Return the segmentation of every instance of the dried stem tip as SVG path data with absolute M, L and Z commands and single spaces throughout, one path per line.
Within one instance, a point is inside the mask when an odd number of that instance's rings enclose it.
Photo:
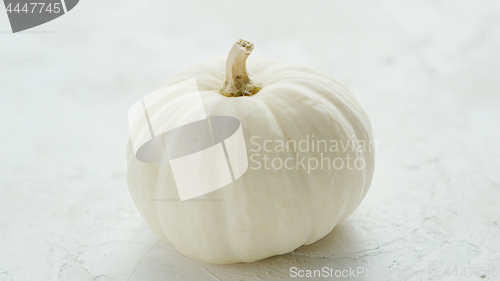
M 247 41 L 240 39 L 233 46 L 230 51 L 226 64 L 226 80 L 222 86 L 220 93 L 225 96 L 231 97 L 248 96 L 256 94 L 261 88 L 249 78 L 246 68 L 246 59 L 251 53 L 255 45 Z

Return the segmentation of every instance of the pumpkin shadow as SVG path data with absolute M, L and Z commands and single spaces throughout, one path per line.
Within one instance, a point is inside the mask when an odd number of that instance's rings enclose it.
M 259 261 L 228 264 L 211 264 L 193 260 L 179 253 L 174 246 L 156 238 L 156 243 L 136 265 L 134 270 L 130 276 L 131 280 L 148 280 L 143 276 L 153 276 L 169 274 L 176 272 L 190 272 L 194 274 L 207 274 L 218 280 L 252 280 L 256 279 L 263 280 L 294 280 L 292 273 L 293 266 L 300 270 L 322 270 L 325 266 L 334 271 L 360 267 L 362 262 L 359 258 L 365 253 L 367 245 L 364 231 L 354 226 L 349 219 L 339 224 L 327 235 L 315 243 L 297 248 L 293 252 L 270 257 Z M 172 259 L 172 255 L 179 258 Z

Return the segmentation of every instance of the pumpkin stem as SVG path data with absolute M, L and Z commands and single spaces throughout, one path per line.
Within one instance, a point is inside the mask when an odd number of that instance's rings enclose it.
M 226 62 L 226 80 L 222 86 L 220 93 L 225 96 L 231 97 L 250 96 L 255 94 L 262 88 L 251 80 L 248 75 L 246 68 L 246 59 L 251 53 L 254 47 L 253 43 L 240 39 L 232 46 Z

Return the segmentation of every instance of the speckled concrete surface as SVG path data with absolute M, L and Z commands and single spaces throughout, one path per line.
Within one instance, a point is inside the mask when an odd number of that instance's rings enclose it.
M 257 280 L 292 279 L 290 268 L 347 270 L 360 267 L 371 271 L 371 275 L 341 278 L 345 280 L 500 280 L 500 127 L 500 1 L 424 1 L 414 2 L 388 1 L 290 1 L 241 3 L 200 1 L 193 3 L 159 1 L 87 1 L 82 2 L 67 15 L 21 34 L 10 34 L 6 13 L 0 12 L 0 280 Z M 226 54 L 232 43 L 241 37 L 255 43 L 254 57 L 263 56 L 308 64 L 334 76 L 350 88 L 371 117 L 378 148 L 376 173 L 369 193 L 358 210 L 324 239 L 288 254 L 249 264 L 210 265 L 188 259 L 153 234 L 135 209 L 126 187 L 127 109 L 134 101 L 155 89 L 168 77 L 191 63 Z

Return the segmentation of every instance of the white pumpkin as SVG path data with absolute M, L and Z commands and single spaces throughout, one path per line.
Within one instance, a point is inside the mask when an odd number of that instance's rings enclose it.
M 370 146 L 372 139 L 371 125 L 366 114 L 354 97 L 344 86 L 326 74 L 305 66 L 270 59 L 248 60 L 248 70 L 252 78 L 247 75 L 245 61 L 254 46 L 240 39 L 232 48 L 227 63 L 222 58 L 195 65 L 168 79 L 165 86 L 195 78 L 200 92 L 207 115 L 232 116 L 240 119 L 245 138 L 249 160 L 249 168 L 243 176 L 229 185 L 191 201 L 171 200 L 179 197 L 169 162 L 158 164 L 144 163 L 137 160 L 130 142 L 128 148 L 128 187 L 136 207 L 152 230 L 162 239 L 172 244 L 183 254 L 194 259 L 212 263 L 251 262 L 271 256 L 290 252 L 303 245 L 310 244 L 322 238 L 356 209 L 368 191 L 374 171 L 374 148 Z M 315 159 L 319 161 L 324 158 L 359 159 L 355 168 L 353 161 L 350 167 L 339 168 L 340 160 L 329 168 L 325 159 L 323 168 L 311 169 Z M 291 141 L 288 150 L 279 149 L 280 143 L 293 140 L 297 143 L 308 139 L 310 144 L 308 151 L 293 150 Z M 287 167 L 278 168 L 280 161 L 276 160 L 273 168 L 269 160 L 264 167 L 264 157 L 284 159 L 292 158 Z M 312 143 L 321 140 L 328 142 L 328 150 L 322 144 L 312 149 Z M 367 146 L 352 150 L 344 146 L 362 143 Z M 294 165 L 303 158 L 303 164 Z M 337 142 L 337 150 L 331 148 Z

